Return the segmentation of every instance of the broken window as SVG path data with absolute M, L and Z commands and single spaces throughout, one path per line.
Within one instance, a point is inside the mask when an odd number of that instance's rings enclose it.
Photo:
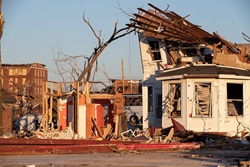
M 169 115 L 169 117 L 180 117 L 181 115 L 181 84 L 179 83 L 173 83 L 169 84 L 169 89 L 168 94 L 166 100 L 166 109 Z
M 162 94 L 159 94 L 155 97 L 157 97 L 156 104 L 156 118 L 162 118 Z
M 150 87 L 149 85 L 148 90 L 148 112 L 153 112 L 153 102 L 152 104 L 153 100 L 153 87 Z
M 243 84 L 229 83 L 227 83 L 227 106 L 228 116 L 236 116 L 243 115 Z
M 211 116 L 211 83 L 195 83 L 195 115 L 198 116 Z
M 159 43 L 156 41 L 149 41 L 150 50 L 151 52 L 149 53 L 152 53 L 152 59 L 155 60 L 161 60 L 161 56 L 159 48 Z

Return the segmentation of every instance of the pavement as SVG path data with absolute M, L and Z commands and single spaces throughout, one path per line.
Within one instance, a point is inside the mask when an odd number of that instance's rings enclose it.
M 156 167 L 174 167 L 178 166 L 207 167 L 227 167 L 240 166 L 240 163 L 250 164 L 250 150 L 237 150 L 203 149 L 197 150 L 174 151 L 154 152 L 131 152 L 109 153 L 100 153 L 80 154 L 42 155 L 16 155 L 0 156 L 0 167 L 45 167 L 49 166 L 58 167 L 82 166 L 93 167 Z

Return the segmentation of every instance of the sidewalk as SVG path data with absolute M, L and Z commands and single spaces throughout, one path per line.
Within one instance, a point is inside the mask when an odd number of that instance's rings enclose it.
M 250 150 L 246 151 L 234 150 L 217 150 L 201 149 L 199 150 L 187 151 L 155 152 L 139 153 L 141 152 L 127 153 L 129 152 L 113 153 L 103 153 L 81 154 L 74 154 L 52 155 L 26 155 L 4 156 L 0 156 L 0 167 L 22 167 L 26 166 L 33 167 L 39 167 L 52 166 L 56 167 L 67 166 L 78 166 L 99 167 L 104 166 L 115 167 L 119 166 L 120 167 L 169 167 L 181 166 L 198 167 L 205 166 L 203 167 L 214 166 L 238 166 L 240 162 L 249 163 L 250 159 Z

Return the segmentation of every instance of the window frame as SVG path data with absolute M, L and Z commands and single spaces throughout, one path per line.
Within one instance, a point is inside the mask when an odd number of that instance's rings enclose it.
M 226 111 L 227 111 L 226 113 L 228 117 L 240 116 L 243 117 L 244 115 L 244 83 L 242 82 L 227 82 L 226 85 Z M 240 85 L 241 85 L 242 92 L 241 95 L 241 99 L 233 98 L 229 98 L 229 96 L 231 97 L 233 96 L 231 95 L 236 96 L 240 94 L 235 95 L 235 94 L 231 92 L 229 95 L 228 91 L 230 90 L 234 91 L 236 89 L 228 88 L 229 83 L 231 85 L 235 84 Z M 241 108 L 237 107 L 235 107 L 235 104 L 231 104 L 234 102 L 241 102 Z M 237 114 L 231 115 L 229 115 L 229 110 L 228 106 L 229 108 L 229 103 L 231 103 L 230 107 L 232 108 L 230 108 L 231 112 L 230 110 L 231 114 L 233 112 L 237 112 Z M 241 113 L 238 112 L 236 108 L 241 109 Z
M 198 81 L 200 82 L 194 82 L 194 89 L 193 94 L 194 92 L 193 108 L 193 115 L 192 113 L 193 117 L 201 118 L 200 117 L 212 118 L 213 109 L 212 108 L 213 104 L 212 101 L 213 103 L 212 96 L 212 82 L 202 82 Z M 200 84 L 199 85 L 205 84 L 209 84 L 210 86 L 210 90 L 209 105 L 209 109 L 208 114 L 201 114 L 203 113 L 197 114 L 197 109 L 196 111 L 197 107 L 196 109 L 197 100 L 196 97 L 197 99 L 196 92 L 197 94 L 196 89 L 196 85 Z M 203 107 L 205 106 L 200 106 Z
M 182 83 L 180 82 L 172 82 L 167 84 L 167 93 L 165 97 L 164 102 L 165 109 L 163 109 L 167 114 L 168 118 L 181 118 L 182 116 Z M 177 88 L 180 92 L 180 96 L 178 100 L 176 97 L 176 90 Z M 175 85 L 175 90 L 171 90 L 171 85 Z M 171 91 L 173 91 L 174 95 L 170 95 Z M 171 108 L 167 107 L 170 106 L 171 106 Z M 179 108 L 180 110 L 176 109 Z M 178 103 L 179 100 L 179 105 Z
M 151 57 L 153 62 L 154 61 L 162 61 L 162 59 L 160 51 L 160 46 L 159 41 L 155 40 L 149 40 L 148 43 L 150 51 L 153 55 Z

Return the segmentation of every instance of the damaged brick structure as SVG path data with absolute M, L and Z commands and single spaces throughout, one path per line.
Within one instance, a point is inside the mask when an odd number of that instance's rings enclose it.
M 143 68 L 143 85 L 142 89 L 143 99 L 143 129 L 152 126 L 165 128 L 172 125 L 171 119 L 173 118 L 179 122 L 188 130 L 192 130 L 200 132 L 225 132 L 231 135 L 240 135 L 244 132 L 249 132 L 250 124 L 250 109 L 249 104 L 250 94 L 248 93 L 250 89 L 250 70 L 249 55 L 250 55 L 249 44 L 241 45 L 234 44 L 221 37 L 218 33 L 210 34 L 199 27 L 189 22 L 186 17 L 182 17 L 172 11 L 164 11 L 151 4 L 147 4 L 152 8 L 148 10 L 138 8 L 139 11 L 127 26 L 137 29 L 138 34 Z
M 3 110 L 2 115 L 3 113 L 3 126 L 5 130 L 2 132 L 12 132 L 13 128 L 18 130 L 22 129 L 20 125 L 19 126 L 20 122 L 27 122 L 26 118 L 31 121 L 25 124 L 28 124 L 34 120 L 32 119 L 30 120 L 26 114 L 42 114 L 41 104 L 41 100 L 43 88 L 43 83 L 48 80 L 48 73 L 47 69 L 44 64 L 36 63 L 30 64 L 2 64 L 2 70 L 3 82 L 2 86 Z M 22 115 L 26 115 L 24 119 L 22 119 Z M 18 127 L 13 127 L 16 125 Z

